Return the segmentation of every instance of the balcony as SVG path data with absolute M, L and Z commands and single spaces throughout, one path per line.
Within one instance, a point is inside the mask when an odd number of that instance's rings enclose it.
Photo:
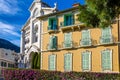
M 74 22 L 68 25 L 64 25 L 64 22 L 61 22 L 60 25 L 60 27 L 62 31 L 69 30 L 74 30 L 79 29 L 79 31 L 81 27 L 84 27 L 84 23 L 78 22 L 80 23 L 74 23 Z
M 75 48 L 74 43 L 75 42 L 72 41 L 68 42 L 64 42 L 62 43 L 63 49 L 68 49 Z
M 113 42 L 113 36 L 111 35 L 107 35 L 109 36 L 101 36 L 100 39 L 100 44 L 113 44 L 114 40 Z
M 58 25 L 52 25 L 54 26 L 50 25 L 52 26 L 48 26 L 48 33 L 50 33 L 58 31 L 57 26 Z
M 53 45 L 49 44 L 47 46 L 47 50 L 50 51 L 58 50 L 57 49 L 57 45 Z
M 92 39 L 91 38 L 87 38 L 85 39 L 81 39 L 80 42 L 80 47 L 85 47 L 92 46 Z

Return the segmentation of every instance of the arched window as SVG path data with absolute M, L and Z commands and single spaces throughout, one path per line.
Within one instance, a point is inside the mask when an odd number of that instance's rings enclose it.
M 34 30 L 35 33 L 38 33 L 38 25 L 35 25 Z
M 39 12 L 37 8 L 33 11 L 33 17 L 36 17 L 37 16 Z
M 34 30 L 34 42 L 37 42 L 38 40 L 38 25 L 35 25 Z

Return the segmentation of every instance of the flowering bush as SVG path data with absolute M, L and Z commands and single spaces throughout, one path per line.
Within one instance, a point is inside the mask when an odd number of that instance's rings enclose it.
M 120 80 L 120 73 L 101 73 L 85 72 L 66 72 L 52 71 L 36 70 L 32 70 L 28 69 L 24 70 L 26 69 L 5 69 L 4 68 L 3 73 L 5 80 Z

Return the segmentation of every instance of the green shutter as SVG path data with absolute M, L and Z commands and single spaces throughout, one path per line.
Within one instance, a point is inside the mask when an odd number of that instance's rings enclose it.
M 91 63 L 90 65 L 91 57 L 90 52 L 86 52 L 82 53 L 82 69 L 85 70 L 90 70 Z
M 51 22 L 51 18 L 49 18 L 48 23 L 48 30 L 51 30 L 52 29 Z
M 65 71 L 71 71 L 72 69 L 72 54 L 70 53 L 68 53 L 64 55 L 64 67 Z
M 56 17 L 54 18 L 49 18 L 48 23 L 49 26 L 48 27 L 49 30 L 52 30 L 50 29 L 55 30 L 57 29 L 57 18 Z
M 64 15 L 64 26 L 66 26 L 66 15 Z
M 65 39 L 64 46 L 67 47 L 71 47 L 72 37 L 71 38 L 72 33 L 65 33 Z
M 71 17 L 71 23 L 73 26 L 74 22 L 74 14 L 72 14 Z
M 53 25 L 52 23 L 53 30 L 56 30 L 57 28 L 57 18 L 53 18 Z
M 55 70 L 55 69 L 56 63 L 55 65 L 56 61 L 56 55 L 50 55 L 49 58 L 49 70 Z
M 111 70 L 112 61 L 111 56 L 111 51 L 109 50 L 104 50 L 106 51 L 102 51 L 102 69 L 105 70 Z

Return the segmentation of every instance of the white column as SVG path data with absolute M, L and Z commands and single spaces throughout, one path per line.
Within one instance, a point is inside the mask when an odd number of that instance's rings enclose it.
M 31 18 L 30 23 L 30 45 L 32 45 L 34 39 L 33 36 L 33 27 L 34 25 Z
M 21 44 L 20 53 L 24 53 L 25 45 L 25 32 L 23 30 L 21 33 Z

